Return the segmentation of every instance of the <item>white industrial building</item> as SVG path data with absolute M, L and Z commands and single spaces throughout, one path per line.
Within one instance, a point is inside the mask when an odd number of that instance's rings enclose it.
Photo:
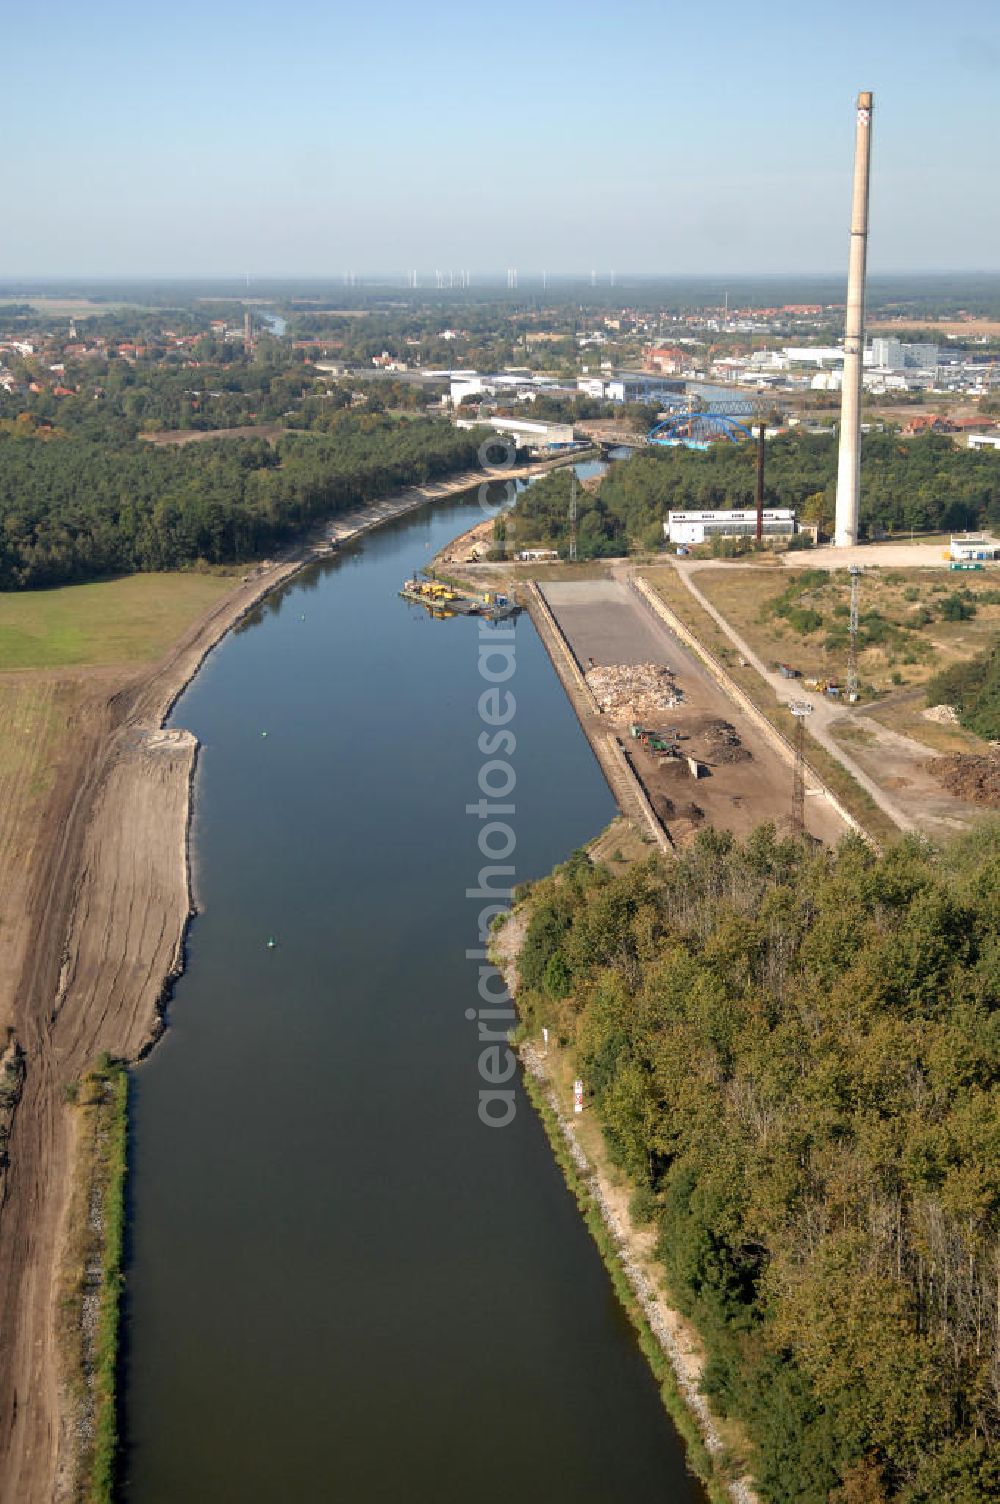
M 624 403 L 656 403 L 662 405 L 669 405 L 685 392 L 685 381 L 673 380 L 645 373 L 624 373 L 607 382 L 605 393 L 607 400 Z
M 699 545 L 714 537 L 755 537 L 757 524 L 756 508 L 698 511 L 670 511 L 664 527 L 665 538 L 671 543 L 685 545 Z M 765 509 L 763 513 L 763 532 L 765 537 L 790 536 L 797 530 L 794 509 Z
M 484 419 L 456 419 L 455 427 L 467 429 L 488 426 L 498 433 L 513 439 L 519 448 L 535 450 L 549 450 L 565 448 L 574 444 L 574 432 L 571 424 L 512 418 L 499 416 L 491 416 Z
M 844 347 L 800 347 L 786 346 L 782 353 L 787 363 L 791 365 L 811 365 L 822 367 L 841 365 L 844 359 Z
M 870 362 L 873 366 L 889 370 L 917 369 L 934 372 L 939 362 L 939 346 L 927 342 L 913 343 L 905 342 L 893 337 L 873 337 L 870 349 Z
M 955 562 L 978 561 L 991 561 L 996 559 L 1000 553 L 1000 543 L 983 533 L 969 533 L 950 537 L 950 558 Z
M 500 373 L 485 374 L 474 371 L 428 372 L 429 376 L 449 376 L 450 389 L 447 401 L 456 408 L 473 398 L 483 401 L 499 400 L 509 404 L 513 400 L 521 402 L 535 400 L 538 395 L 575 395 L 575 389 L 562 386 L 553 376 L 532 373 L 524 368 L 510 369 Z
M 451 373 L 449 397 L 452 405 L 457 408 L 464 400 L 474 397 L 491 396 L 495 394 L 496 387 L 486 378 L 473 371 L 457 371 Z

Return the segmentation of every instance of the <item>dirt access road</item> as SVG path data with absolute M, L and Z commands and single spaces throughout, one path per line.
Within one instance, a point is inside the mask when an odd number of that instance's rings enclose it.
M 682 844 L 704 823 L 744 836 L 762 822 L 771 821 L 782 831 L 791 827 L 791 772 L 770 743 L 725 695 L 705 667 L 622 580 L 601 579 L 570 582 L 549 582 L 540 587 L 583 672 L 591 666 L 654 663 L 671 668 L 684 695 L 683 703 L 642 722 L 656 729 L 678 729 L 685 738 L 681 749 L 709 764 L 708 776 L 694 780 L 683 757 L 659 764 L 645 750 L 629 746 L 636 767 L 653 804 L 675 843 Z M 826 843 L 836 844 L 846 831 L 842 819 L 821 794 L 806 799 L 806 821 L 809 832 Z M 588 736 L 607 734 L 611 715 L 588 717 Z M 726 724 L 736 731 L 739 747 L 726 746 L 717 733 Z M 629 714 L 613 723 L 628 744 Z

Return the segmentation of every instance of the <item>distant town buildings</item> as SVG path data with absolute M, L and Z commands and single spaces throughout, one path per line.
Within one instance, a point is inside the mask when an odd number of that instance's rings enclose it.
M 644 364 L 646 369 L 668 375 L 683 374 L 691 364 L 691 354 L 678 346 L 660 346 L 647 349 Z
M 930 342 L 910 343 L 894 338 L 875 337 L 864 353 L 863 388 L 876 395 L 894 392 L 935 391 L 981 395 L 1000 390 L 1000 362 L 950 351 Z M 786 391 L 840 391 L 843 373 L 843 346 L 784 346 L 756 350 L 745 356 L 723 355 L 710 362 L 708 374 L 715 381 Z

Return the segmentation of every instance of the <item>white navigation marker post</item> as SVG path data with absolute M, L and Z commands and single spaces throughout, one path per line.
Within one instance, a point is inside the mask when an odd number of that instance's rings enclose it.
M 834 542 L 836 547 L 851 547 L 857 542 L 859 511 L 860 474 L 860 422 L 863 366 L 865 289 L 869 209 L 869 192 L 873 98 L 871 91 L 858 94 L 850 248 L 844 347 L 844 359 Z

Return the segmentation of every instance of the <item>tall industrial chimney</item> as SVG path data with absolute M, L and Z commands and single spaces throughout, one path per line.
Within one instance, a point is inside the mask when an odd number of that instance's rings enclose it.
M 844 350 L 844 360 L 834 543 L 838 548 L 856 544 L 858 533 L 860 478 L 860 424 L 864 339 L 864 312 L 868 226 L 872 107 L 873 96 L 869 91 L 858 95 L 849 265 Z

